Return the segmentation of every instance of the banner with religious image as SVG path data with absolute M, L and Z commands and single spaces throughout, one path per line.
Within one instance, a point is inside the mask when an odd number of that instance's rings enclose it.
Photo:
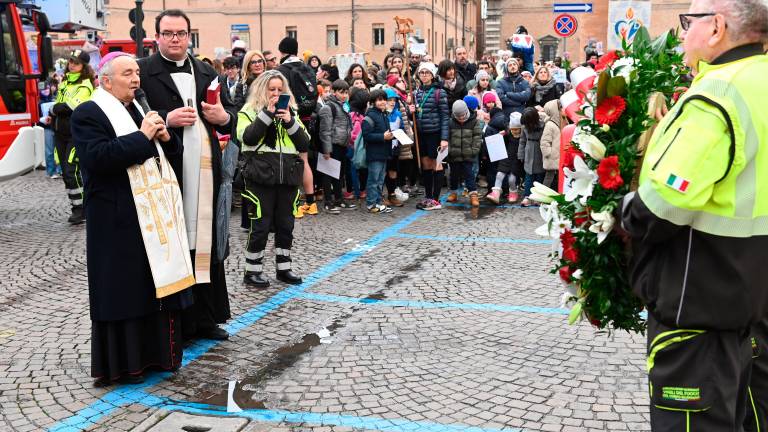
M 336 64 L 339 71 L 339 75 L 342 79 L 346 76 L 347 72 L 351 65 L 357 63 L 362 65 L 366 68 L 366 62 L 365 57 L 366 53 L 347 53 L 343 54 L 336 54 Z
M 609 4 L 608 27 L 608 50 L 622 49 L 622 40 L 626 40 L 629 44 L 633 41 L 639 29 L 643 26 L 650 30 L 651 22 L 651 14 L 652 2 L 648 0 L 611 0 Z

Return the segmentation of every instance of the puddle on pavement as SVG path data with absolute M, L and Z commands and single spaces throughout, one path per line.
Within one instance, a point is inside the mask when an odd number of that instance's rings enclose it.
M 304 335 L 301 340 L 292 344 L 278 348 L 271 353 L 269 362 L 255 373 L 236 383 L 233 395 L 234 402 L 242 409 L 265 409 L 268 401 L 263 391 L 264 384 L 269 380 L 279 376 L 294 365 L 302 358 L 316 347 L 322 344 L 331 344 L 338 330 L 345 327 L 345 322 L 357 309 L 353 309 L 351 313 L 344 314 L 333 320 L 331 324 L 314 333 Z M 199 402 L 214 405 L 227 406 L 228 398 L 228 388 L 198 394 Z
M 384 290 L 380 290 L 367 296 L 362 299 L 362 303 L 368 303 L 372 302 L 381 301 L 388 297 L 384 294 Z M 390 284 L 390 281 L 396 278 L 392 278 L 384 284 L 389 287 L 400 281 Z M 402 280 L 407 279 L 407 275 L 406 277 L 402 277 Z
M 422 267 L 422 263 L 432 257 L 438 255 L 442 250 L 438 248 L 432 248 L 427 253 L 422 255 L 415 258 L 413 263 L 401 268 L 400 271 L 402 272 L 409 273 L 420 270 Z M 407 274 L 405 277 L 408 278 Z
M 389 288 L 402 282 L 408 279 L 410 277 L 407 275 L 397 275 L 390 278 L 385 282 L 385 286 Z

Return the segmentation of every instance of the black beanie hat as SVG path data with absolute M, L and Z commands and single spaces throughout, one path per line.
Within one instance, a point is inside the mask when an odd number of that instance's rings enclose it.
M 282 39 L 278 46 L 278 50 L 282 53 L 292 55 L 298 55 L 298 43 L 296 39 L 286 37 Z

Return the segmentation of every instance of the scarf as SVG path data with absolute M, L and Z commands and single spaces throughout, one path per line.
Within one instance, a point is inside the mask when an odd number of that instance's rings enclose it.
M 533 87 L 534 92 L 535 96 L 535 102 L 540 103 L 545 95 L 556 85 L 556 80 L 550 79 L 546 84 L 542 84 L 538 81 L 534 82 Z
M 195 283 L 188 243 L 181 192 L 175 174 L 163 152 L 161 146 L 155 141 L 158 156 L 157 161 L 153 156 L 141 164 L 130 166 L 127 170 L 145 250 L 150 266 L 156 291 L 156 297 L 161 298 L 182 291 Z M 102 88 L 95 90 L 91 99 L 106 115 L 117 137 L 124 136 L 139 130 L 129 112 L 119 100 Z M 132 101 L 138 112 L 145 115 L 136 101 Z

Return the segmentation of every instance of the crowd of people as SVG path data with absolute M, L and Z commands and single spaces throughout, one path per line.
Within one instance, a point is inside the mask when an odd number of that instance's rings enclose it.
M 302 157 L 304 162 L 303 199 L 294 216 L 299 219 L 323 211 L 333 214 L 362 205 L 371 213 L 388 213 L 408 200 L 423 194 L 416 207 L 426 210 L 441 209 L 441 188 L 448 186 L 447 202 L 455 202 L 466 197 L 471 206 L 478 206 L 483 198 L 494 204 L 506 202 L 535 205 L 527 198 L 534 180 L 555 184 L 559 150 L 559 129 L 566 124 L 557 102 L 568 86 L 568 71 L 560 58 L 528 65 L 524 58 L 528 53 L 501 50 L 473 63 L 464 47 L 457 47 L 452 54 L 453 59 L 432 63 L 431 56 L 407 51 L 399 42 L 394 43 L 380 64 L 372 59 L 365 64 L 355 63 L 340 71 L 333 56 L 326 63 L 309 49 L 300 53 L 296 40 L 285 38 L 275 51 L 248 50 L 240 39 L 234 42 L 231 55 L 219 62 L 201 58 L 219 70 L 224 93 L 238 112 L 246 106 L 250 88 L 259 77 L 271 70 L 282 71 L 298 104 L 296 113 L 310 136 L 307 152 Z M 485 139 L 493 135 L 502 135 L 508 158 L 490 161 Z M 342 166 L 338 178 L 317 171 L 317 158 L 338 160 Z M 246 198 L 242 203 L 242 227 L 248 229 L 252 203 Z M 395 138 L 394 131 L 401 129 L 407 140 Z M 355 163 L 355 153 L 361 149 L 366 153 Z M 239 176 L 234 188 L 243 188 Z M 528 31 L 521 26 L 517 31 L 524 34 Z M 451 172 L 447 180 L 444 175 L 445 170 Z M 591 66 L 597 64 L 590 54 Z
M 235 41 L 231 54 L 219 63 L 188 52 L 190 20 L 182 10 L 172 9 L 159 14 L 154 23 L 159 52 L 138 60 L 120 51 L 105 56 L 94 71 L 85 52 L 72 51 L 61 80 L 45 87 L 52 104 L 42 122 L 50 128 L 72 208 L 71 224 L 86 222 L 92 337 L 93 374 L 103 386 L 115 381 L 140 382 L 147 367 L 168 370 L 179 368 L 184 340 L 228 338 L 222 326 L 231 316 L 224 264 L 229 252 L 228 211 L 229 182 L 235 190 L 233 208 L 241 206 L 241 227 L 248 230 L 243 281 L 249 287 L 263 289 L 272 285 L 264 270 L 268 234 L 273 231 L 276 279 L 292 285 L 304 281 L 292 268 L 294 220 L 324 212 L 337 214 L 363 206 L 371 214 L 385 214 L 420 195 L 417 209 L 440 210 L 443 187 L 448 186 L 447 202 L 468 201 L 468 206 L 478 207 L 482 198 L 494 204 L 506 202 L 534 205 L 528 198 L 533 181 L 556 183 L 561 128 L 565 123 L 558 98 L 567 87 L 559 60 L 535 65 L 535 74 L 526 77 L 525 60 L 505 52 L 473 64 L 465 48 L 455 48 L 455 60 L 444 59 L 436 64 L 423 54 L 409 53 L 396 42 L 380 66 L 374 62 L 350 65 L 345 71 L 305 50 L 300 58 L 297 40 L 285 37 L 273 51 L 248 50 L 243 41 Z M 491 159 L 487 143 L 491 137 L 502 140 L 507 158 Z M 334 160 L 339 171 L 317 170 L 320 162 L 332 165 Z M 122 268 L 130 268 L 131 276 L 114 282 Z M 238 169 L 233 182 L 224 173 L 234 169 Z M 210 93 L 209 85 L 219 82 L 219 92 Z M 233 148 L 241 157 L 230 160 Z

